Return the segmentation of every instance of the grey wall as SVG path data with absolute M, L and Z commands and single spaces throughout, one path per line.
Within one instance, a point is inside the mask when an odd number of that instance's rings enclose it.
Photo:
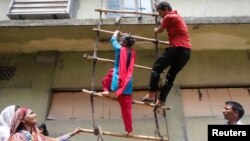
M 84 87 L 89 88 L 91 84 L 92 62 L 81 58 L 84 53 L 92 54 L 94 52 L 42 52 L 22 54 L 1 54 L 0 57 L 1 58 L 0 65 L 12 65 L 16 66 L 16 72 L 14 76 L 11 80 L 0 80 L 0 110 L 9 105 L 14 104 L 31 107 L 38 115 L 38 122 L 45 121 L 50 103 L 50 91 L 52 88 L 65 89 L 80 89 Z M 187 140 L 191 141 L 201 141 L 206 135 L 206 128 L 207 124 L 212 123 L 222 122 L 222 119 L 206 117 L 184 118 L 180 92 L 179 91 L 179 85 L 188 86 L 193 86 L 202 85 L 206 86 L 221 85 L 241 85 L 239 84 L 249 85 L 249 50 L 235 50 L 237 51 L 227 50 L 208 51 L 193 51 L 191 59 L 185 68 L 179 74 L 167 102 L 167 106 L 172 107 L 172 110 L 168 111 L 166 118 L 160 118 L 162 133 L 173 141 Z M 83 121 L 74 120 L 70 121 L 46 121 L 53 136 L 57 136 L 70 131 L 79 126 L 90 129 L 92 129 L 91 121 Z M 134 76 L 134 87 L 147 89 L 150 73 L 149 71 L 139 69 L 135 69 Z M 149 66 L 153 64 L 154 60 L 154 50 L 138 50 L 136 63 L 142 65 Z M 152 129 L 155 125 L 152 119 L 148 119 L 143 122 L 139 120 L 135 120 L 136 133 L 141 134 L 146 134 L 154 136 Z M 97 63 L 96 87 L 101 87 L 101 79 L 112 66 L 112 64 L 101 63 Z M 98 120 L 98 122 L 108 131 L 116 131 L 116 127 L 121 126 L 121 120 L 113 121 Z M 113 52 L 109 51 L 101 51 L 97 53 L 100 57 L 113 59 Z M 74 140 L 81 140 L 86 138 L 93 139 L 97 138 L 92 134 L 84 134 L 74 138 Z M 146 121 L 148 128 L 141 128 L 144 124 Z M 196 133 L 198 129 L 200 133 L 198 137 Z M 116 138 L 112 138 L 106 137 L 111 140 L 116 140 Z M 248 121 L 247 116 L 243 121 Z M 198 126 L 191 126 L 194 124 Z M 121 131 L 122 133 L 122 127 L 120 127 Z
M 173 8 L 179 11 L 182 16 L 187 17 L 221 17 L 244 16 L 248 16 L 250 15 L 250 11 L 248 9 L 248 5 L 250 5 L 250 1 L 246 0 L 234 1 L 236 0 L 188 0 L 190 1 L 184 0 L 168 0 L 171 4 Z M 75 6 L 74 11 L 76 12 L 75 14 L 75 18 L 78 19 L 98 19 L 99 17 L 99 13 L 94 11 L 94 9 L 101 8 L 101 1 L 99 0 L 94 0 L 90 1 L 86 0 L 75 0 Z M 0 20 L 7 20 L 9 19 L 6 15 L 9 9 L 9 6 L 10 0 L 2 0 L 0 3 Z M 103 8 L 106 8 L 106 0 L 103 0 Z

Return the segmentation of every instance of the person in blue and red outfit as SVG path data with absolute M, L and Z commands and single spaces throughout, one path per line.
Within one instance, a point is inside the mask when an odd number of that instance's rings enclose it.
M 119 44 L 117 37 L 119 33 L 118 29 L 117 31 L 115 31 L 111 39 L 111 43 L 113 48 L 115 52 L 115 61 L 114 66 L 107 74 L 102 80 L 103 92 L 100 92 L 102 95 L 109 94 L 110 91 L 115 91 L 115 95 L 118 97 L 119 105 L 120 103 L 121 112 L 125 129 L 128 135 L 131 135 L 133 130 L 132 123 L 132 95 L 133 91 L 132 86 L 132 75 L 136 56 L 136 52 L 135 51 L 132 47 L 135 43 L 135 39 L 131 36 L 127 34 L 126 34 L 121 37 L 121 41 Z
M 151 76 L 149 86 L 149 93 L 141 101 L 148 102 L 154 102 L 156 93 L 158 86 L 160 75 L 166 68 L 170 67 L 168 72 L 166 76 L 165 82 L 161 89 L 160 95 L 158 97 L 156 103 L 156 107 L 162 106 L 165 102 L 168 95 L 173 85 L 174 80 L 179 72 L 187 63 L 190 57 L 191 51 L 191 46 L 190 39 L 187 26 L 182 17 L 176 11 L 172 9 L 171 5 L 167 2 L 162 1 L 158 4 L 155 4 L 157 10 L 159 15 L 163 20 L 159 27 L 154 28 L 154 33 L 161 33 L 166 29 L 169 39 L 169 43 L 170 47 L 166 48 L 162 55 L 158 57 L 152 68 Z

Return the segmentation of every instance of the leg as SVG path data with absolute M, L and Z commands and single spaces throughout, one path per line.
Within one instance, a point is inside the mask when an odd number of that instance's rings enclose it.
M 119 97 L 118 95 L 118 100 L 120 105 L 122 117 L 125 128 L 125 132 L 126 130 L 129 135 L 133 130 L 132 121 L 132 95 L 120 95 Z
M 188 50 L 184 48 L 179 48 L 181 49 L 177 49 L 176 56 L 177 57 L 175 63 L 171 65 L 169 70 L 166 76 L 165 82 L 161 90 L 161 92 L 158 99 L 159 99 L 157 103 L 160 105 L 161 105 L 165 102 L 168 95 L 173 85 L 173 83 L 176 77 L 179 72 L 187 63 L 190 57 L 190 50 Z
M 104 91 L 99 93 L 101 94 L 109 94 L 111 84 L 112 80 L 113 72 L 113 68 L 109 70 L 109 71 L 105 76 L 102 81 L 103 90 Z
M 171 52 L 172 52 L 170 48 L 167 48 L 161 56 L 157 59 L 152 68 L 151 76 L 149 86 L 149 94 L 146 95 L 142 100 L 142 101 L 147 102 L 154 102 L 155 98 L 155 96 L 158 86 L 160 75 L 166 67 L 167 68 L 172 62 L 172 56 L 173 56 Z

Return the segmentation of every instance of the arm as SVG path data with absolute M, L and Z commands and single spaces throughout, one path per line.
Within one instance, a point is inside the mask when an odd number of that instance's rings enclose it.
M 164 28 L 161 26 L 157 27 L 155 27 L 154 30 L 155 33 L 160 33 L 164 31 Z
M 47 140 L 45 141 L 57 141 L 59 140 L 51 137 L 45 136 L 43 137 Z
M 117 39 L 117 37 L 119 33 L 119 32 L 120 31 L 116 30 L 113 35 L 113 37 L 116 37 Z
M 82 132 L 81 127 L 80 129 L 79 127 L 74 130 L 74 131 L 64 135 L 57 138 L 57 141 L 69 141 L 70 138 L 76 135 L 81 132 Z
M 111 39 L 111 42 L 112 46 L 115 50 L 120 49 L 121 45 L 119 43 L 117 39 L 117 37 L 119 33 L 119 32 L 120 31 L 116 30 L 113 35 Z
M 69 133 L 68 133 L 70 137 L 72 137 L 80 133 L 81 132 L 82 132 L 81 128 L 77 127 L 73 132 Z

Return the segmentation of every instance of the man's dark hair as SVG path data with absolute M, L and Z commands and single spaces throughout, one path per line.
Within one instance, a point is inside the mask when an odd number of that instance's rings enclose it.
M 227 105 L 231 105 L 232 106 L 232 110 L 235 111 L 237 111 L 239 115 L 239 119 L 241 119 L 244 114 L 244 110 L 243 106 L 239 103 L 234 101 L 226 101 L 225 104 Z
M 166 7 L 169 11 L 172 11 L 172 9 L 171 5 L 167 2 L 163 1 L 164 2 L 160 2 L 157 6 L 156 9 L 159 10 L 165 10 Z
M 135 39 L 131 36 L 127 34 L 126 34 L 122 36 L 122 40 L 125 42 L 128 47 L 130 47 L 135 43 Z
M 39 129 L 42 129 L 42 133 L 44 136 L 48 136 L 49 134 L 49 132 L 48 131 L 45 123 L 40 123 L 38 126 Z

